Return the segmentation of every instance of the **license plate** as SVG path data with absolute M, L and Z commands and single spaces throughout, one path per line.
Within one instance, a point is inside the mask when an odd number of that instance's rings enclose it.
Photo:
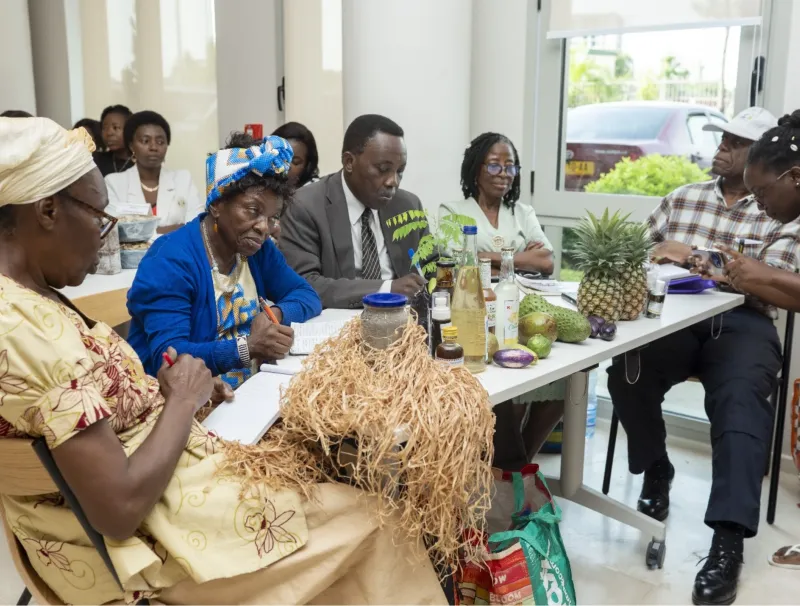
M 566 174 L 570 176 L 593 176 L 595 172 L 595 163 L 590 161 L 568 161 L 566 168 Z

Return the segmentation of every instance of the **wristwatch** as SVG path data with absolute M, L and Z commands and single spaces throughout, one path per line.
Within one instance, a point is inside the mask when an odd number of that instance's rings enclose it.
M 250 354 L 246 336 L 241 336 L 236 339 L 238 353 L 242 368 L 248 368 L 250 365 Z

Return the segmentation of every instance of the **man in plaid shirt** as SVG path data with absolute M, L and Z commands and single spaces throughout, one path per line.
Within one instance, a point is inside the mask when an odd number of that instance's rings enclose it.
M 693 598 L 694 604 L 730 604 L 735 598 L 743 551 L 743 538 L 755 536 L 758 528 L 761 486 L 773 427 L 773 409 L 770 400 L 781 364 L 780 342 L 767 307 L 746 305 L 658 340 L 639 352 L 638 379 L 634 356 L 616 358 L 609 370 L 608 388 L 617 414 L 628 435 L 629 468 L 633 474 L 645 474 L 637 510 L 661 521 L 669 514 L 669 491 L 675 471 L 666 453 L 666 430 L 660 406 L 671 387 L 693 377 L 699 378 L 705 390 L 705 408 L 711 424 L 712 458 L 712 483 L 705 521 L 714 531 L 710 552 L 694 583 Z M 705 130 L 723 130 L 722 140 L 712 163 L 717 179 L 703 183 L 686 185 L 667 195 L 649 219 L 657 258 L 682 264 L 688 261 L 694 248 L 712 248 L 723 244 L 735 248 L 745 238 L 744 252 L 779 268 L 795 269 L 798 223 L 783 224 L 769 219 L 744 187 L 743 177 L 749 146 L 777 122 L 773 116 L 761 108 L 749 108 L 722 127 L 707 124 Z

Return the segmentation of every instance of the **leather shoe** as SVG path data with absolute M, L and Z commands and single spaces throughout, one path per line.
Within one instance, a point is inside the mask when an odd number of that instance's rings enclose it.
M 742 565 L 741 557 L 737 554 L 722 551 L 716 552 L 712 551 L 706 560 L 703 567 L 696 577 L 692 596 L 693 604 L 700 605 L 730 605 L 736 600 L 738 581 Z
M 638 511 L 646 515 L 659 521 L 663 521 L 668 517 L 669 511 L 669 494 L 671 486 L 675 473 L 674 467 L 670 463 L 666 463 L 669 467 L 665 469 L 652 469 L 645 472 L 643 484 L 637 506 Z

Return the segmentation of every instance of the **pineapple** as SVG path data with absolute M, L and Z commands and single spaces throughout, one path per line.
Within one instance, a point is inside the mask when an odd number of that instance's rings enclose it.
M 586 272 L 580 283 L 577 297 L 578 311 L 586 316 L 597 315 L 609 322 L 616 322 L 622 315 L 622 292 L 620 278 L 624 265 L 624 251 L 620 244 L 625 230 L 625 221 L 628 215 L 622 216 L 618 212 L 610 216 L 607 209 L 599 219 L 591 213 L 575 229 L 578 243 L 572 252 L 578 268 Z
M 647 296 L 647 278 L 643 265 L 647 260 L 652 243 L 648 227 L 645 223 L 627 223 L 624 227 L 622 242 L 622 247 L 624 255 L 624 264 L 620 277 L 622 296 L 621 320 L 636 320 L 645 306 Z

